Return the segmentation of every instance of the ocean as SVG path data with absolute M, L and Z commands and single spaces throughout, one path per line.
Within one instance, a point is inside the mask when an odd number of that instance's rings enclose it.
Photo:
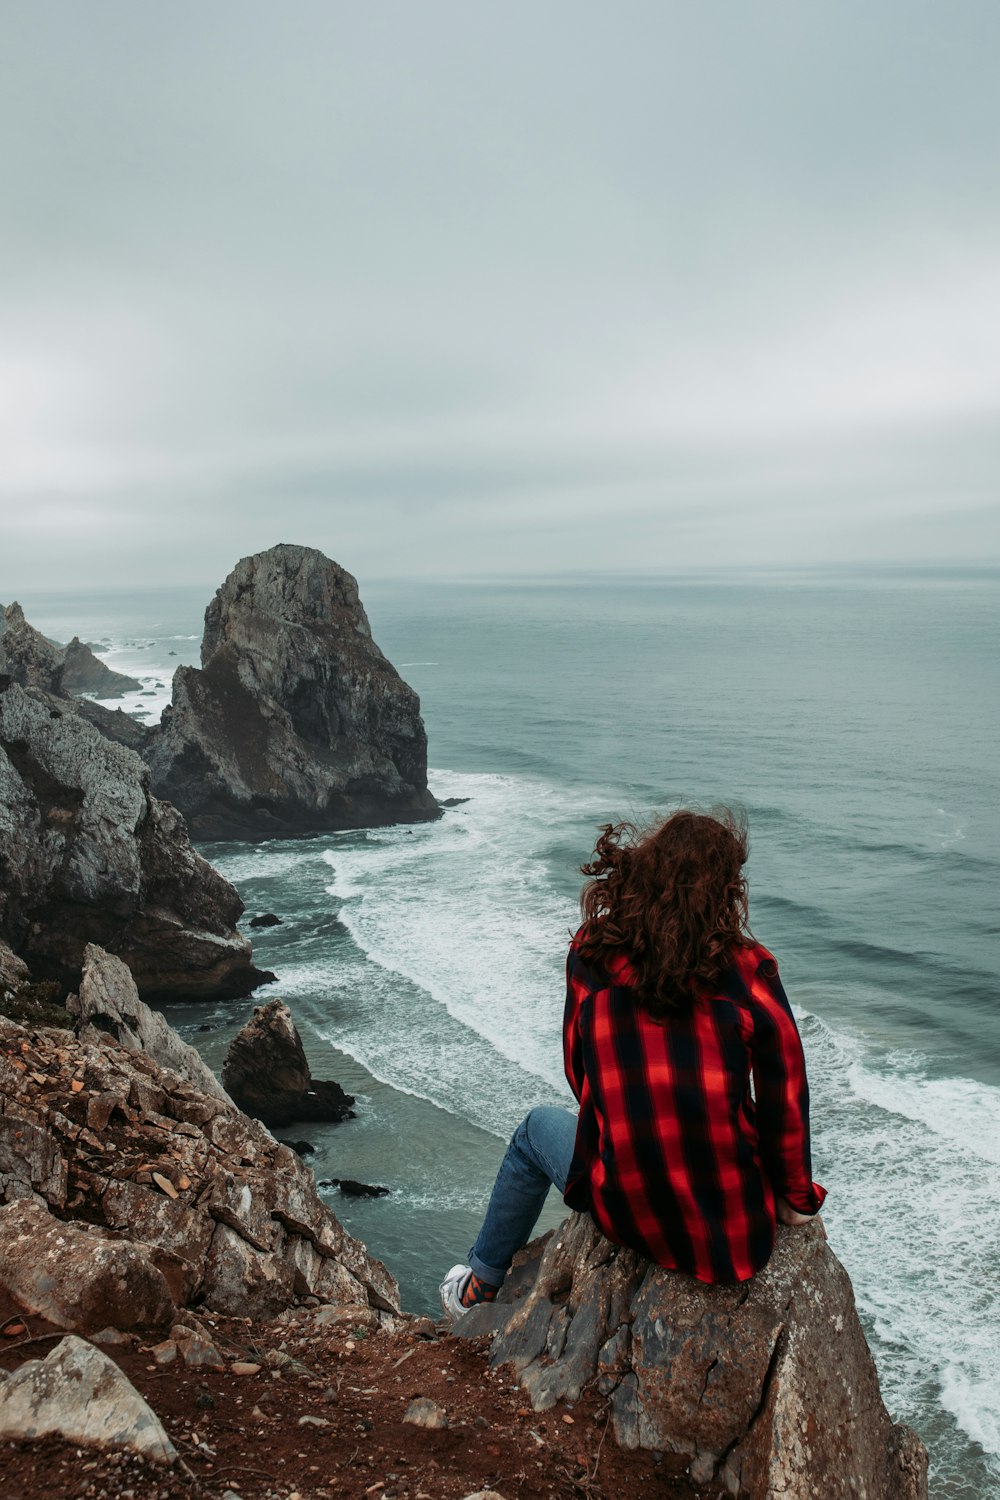
M 376 641 L 421 696 L 436 795 L 463 799 L 437 823 L 257 844 L 209 844 L 203 851 L 239 889 L 250 915 L 273 910 L 283 924 L 255 934 L 256 961 L 279 976 L 269 991 L 290 1002 L 316 1076 L 335 1078 L 359 1097 L 356 1121 L 293 1131 L 314 1143 L 316 1177 L 354 1177 L 392 1189 L 383 1200 L 352 1200 L 325 1188 L 334 1211 L 395 1271 L 411 1310 L 435 1310 L 438 1279 L 471 1245 L 506 1136 L 532 1104 L 569 1101 L 560 1061 L 563 966 L 586 860 L 601 822 L 648 819 L 683 804 L 741 806 L 750 820 L 751 928 L 776 955 L 803 1034 L 812 1091 L 814 1174 L 830 1191 L 824 1218 L 832 1246 L 850 1273 L 891 1414 L 919 1430 L 931 1450 L 933 1495 L 982 1500 L 1000 1493 L 1000 1024 L 998 747 L 1000 576 L 994 569 L 856 571 L 360 583 Z M 20 598 L 30 621 L 51 636 L 99 641 L 110 666 L 142 677 L 143 689 L 125 705 L 153 720 L 168 697 L 173 666 L 198 660 L 206 588 Z M 216 1067 L 254 1001 L 169 1007 L 167 1014 Z M 558 1222 L 560 1205 L 550 1199 L 542 1227 Z

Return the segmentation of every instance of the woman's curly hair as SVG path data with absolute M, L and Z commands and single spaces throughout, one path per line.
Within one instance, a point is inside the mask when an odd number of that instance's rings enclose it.
M 658 1018 L 691 1006 L 700 990 L 713 987 L 732 960 L 734 948 L 752 941 L 748 931 L 747 885 L 742 870 L 749 854 L 746 821 L 724 807 L 709 814 L 679 809 L 651 831 L 640 831 L 633 823 L 604 824 L 591 861 L 580 868 L 590 878 L 581 895 L 583 925 L 578 942 L 583 958 L 605 968 L 613 958 L 625 955 L 635 973 L 640 1005 Z

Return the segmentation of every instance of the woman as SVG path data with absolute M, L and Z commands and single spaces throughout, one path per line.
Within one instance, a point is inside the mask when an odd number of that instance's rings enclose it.
M 776 1220 L 800 1225 L 819 1212 L 826 1191 L 811 1179 L 808 1092 L 801 1041 L 772 956 L 747 931 L 746 827 L 725 809 L 714 816 L 681 810 L 644 836 L 628 824 L 603 827 L 582 896 L 583 922 L 569 949 L 564 1036 L 565 1073 L 579 1105 L 578 1117 L 558 1108 L 534 1108 L 515 1132 L 498 1174 L 485 1219 L 467 1263 L 452 1268 L 439 1290 L 449 1316 L 495 1297 L 515 1253 L 531 1235 L 551 1183 L 557 1185 L 570 1209 L 589 1212 L 604 1235 L 660 1263 L 710 1283 L 746 1281 L 767 1262 L 773 1248 Z

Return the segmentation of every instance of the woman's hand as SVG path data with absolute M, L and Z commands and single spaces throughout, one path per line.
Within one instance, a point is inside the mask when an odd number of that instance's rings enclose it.
M 785 1199 L 779 1196 L 776 1200 L 777 1218 L 783 1224 L 789 1226 L 801 1226 L 809 1223 L 817 1216 L 803 1214 L 793 1209 Z

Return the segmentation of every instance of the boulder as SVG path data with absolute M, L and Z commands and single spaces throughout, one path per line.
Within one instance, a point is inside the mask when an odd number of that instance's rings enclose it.
M 35 1249 L 71 1235 L 74 1275 L 60 1285 L 61 1326 L 100 1327 L 116 1322 L 89 1293 L 73 1304 L 74 1291 L 90 1284 L 84 1263 L 146 1265 L 150 1286 L 165 1284 L 169 1296 L 162 1312 L 195 1305 L 232 1316 L 268 1318 L 306 1297 L 374 1312 L 390 1327 L 399 1308 L 398 1287 L 386 1268 L 346 1232 L 318 1195 L 313 1174 L 296 1155 L 228 1101 L 90 1024 L 78 1038 L 68 1031 L 20 1025 L 0 1015 L 0 1204 L 0 1279 L 17 1297 L 52 1295 L 48 1270 L 34 1293 Z M 140 1000 L 127 997 L 130 1036 L 149 1034 L 151 1018 Z M 106 955 L 92 953 L 87 964 L 111 971 L 90 978 L 110 990 L 117 977 Z M 157 1308 L 146 1299 L 143 1316 L 152 1319 Z
M 315 549 L 280 545 L 240 561 L 207 608 L 200 669 L 180 666 L 174 675 L 172 703 L 146 749 L 156 793 L 182 809 L 196 838 L 246 838 L 434 819 L 441 814 L 426 782 L 426 739 L 417 697 L 374 643 L 354 578 Z
M 352 1118 L 354 1100 L 336 1082 L 313 1080 L 289 1007 L 278 998 L 254 1010 L 253 1015 L 231 1043 L 222 1068 L 222 1085 L 240 1108 L 271 1126 L 282 1127 L 301 1121 L 341 1121 Z
M 77 987 L 87 942 L 96 942 L 123 957 L 143 994 L 151 997 L 190 996 L 221 998 L 245 995 L 271 976 L 253 968 L 250 943 L 235 927 L 244 908 L 234 888 L 194 851 L 179 813 L 151 796 L 149 771 L 132 751 L 108 741 L 88 723 L 39 690 L 28 690 L 6 678 L 0 678 L 0 936 L 28 963 L 37 979 L 56 980 L 66 989 Z
M 0 607 L 0 673 L 7 675 L 22 686 L 36 688 L 51 694 L 68 697 L 84 693 L 102 697 L 116 697 L 141 687 L 140 681 L 110 670 L 77 636 L 65 647 L 49 640 L 27 622 L 20 604 L 15 602 L 5 608 Z
M 926 1500 L 927 1454 L 916 1433 L 893 1424 L 881 1400 L 876 1370 L 859 1321 L 848 1276 L 829 1248 L 821 1220 L 797 1230 L 779 1227 L 776 1249 L 768 1265 L 747 1284 L 711 1287 L 680 1273 L 664 1270 L 603 1238 L 587 1215 L 573 1215 L 560 1228 L 521 1254 L 496 1303 L 474 1309 L 460 1319 L 454 1331 L 465 1338 L 495 1330 L 490 1363 L 511 1366 L 537 1411 L 563 1399 L 573 1403 L 591 1381 L 610 1399 L 614 1432 L 619 1444 L 689 1455 L 691 1478 L 699 1485 L 713 1483 L 746 1500 L 790 1500 L 818 1495 L 833 1500 Z
M 70 1335 L 62 1340 L 45 1359 L 28 1361 L 0 1385 L 0 1438 L 9 1441 L 29 1441 L 47 1437 L 96 1448 L 129 1450 L 155 1462 L 172 1463 L 178 1455 L 157 1417 L 113 1361 L 87 1341 Z
M 162 1326 L 170 1320 L 175 1309 L 166 1278 L 154 1265 L 147 1247 L 104 1237 L 88 1228 L 58 1221 L 43 1203 L 23 1198 L 0 1207 L 0 1283 L 26 1310 L 42 1317 L 55 1326 L 86 1334 L 111 1326 L 124 1330 Z

